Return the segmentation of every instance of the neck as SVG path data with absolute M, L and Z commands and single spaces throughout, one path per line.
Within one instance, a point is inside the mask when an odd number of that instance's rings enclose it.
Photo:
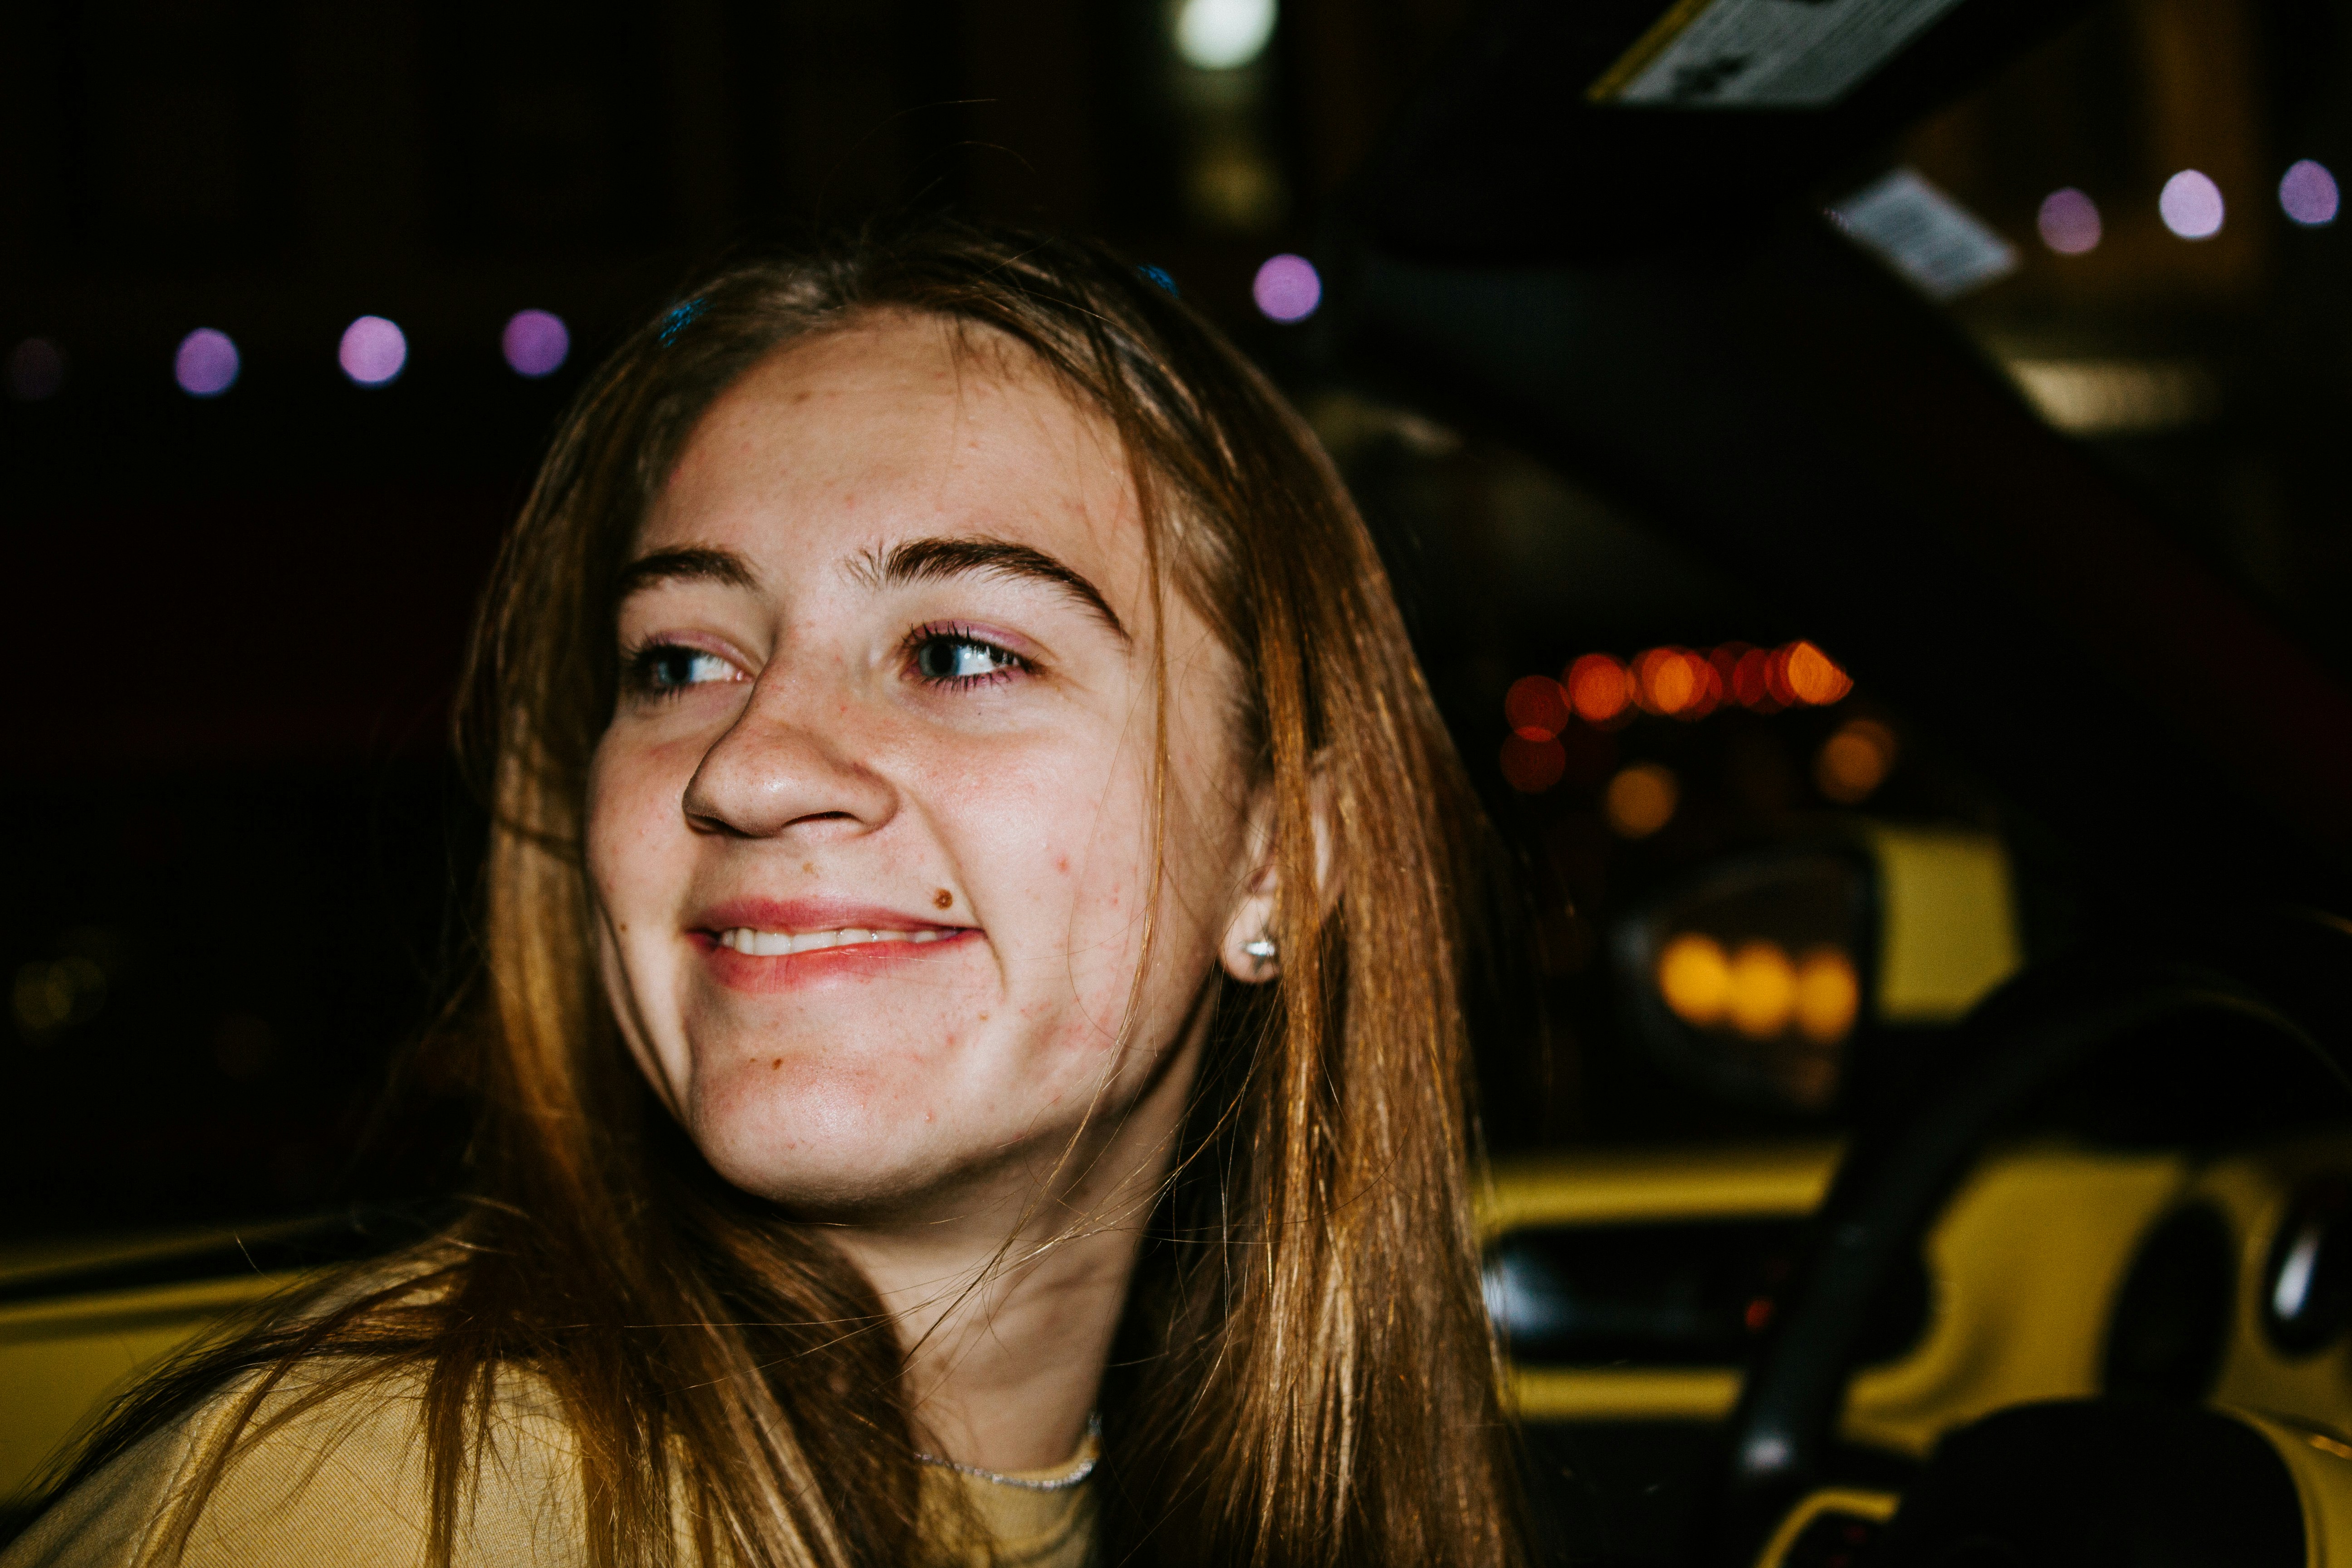
M 1141 1236 L 1170 1166 L 1200 1047 L 1196 1030 L 1168 1056 L 1138 1101 L 1119 1110 L 1098 1110 L 1103 1128 L 1075 1140 L 1041 1140 L 1021 1158 L 919 1216 L 844 1227 L 833 1236 L 897 1318 L 919 1442 L 932 1454 L 1000 1472 L 1044 1468 L 1069 1460 L 1083 1440 L 1137 1261 Z

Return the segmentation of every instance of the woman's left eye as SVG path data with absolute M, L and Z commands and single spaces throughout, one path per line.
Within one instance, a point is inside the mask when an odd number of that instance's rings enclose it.
M 942 632 L 921 635 L 913 646 L 912 659 L 916 673 L 926 681 L 945 684 L 968 684 L 988 679 L 1006 670 L 1025 668 L 1025 662 L 1017 655 L 994 645 L 966 635 Z

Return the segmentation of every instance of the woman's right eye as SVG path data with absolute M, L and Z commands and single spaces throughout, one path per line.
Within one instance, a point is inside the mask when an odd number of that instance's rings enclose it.
M 737 673 L 733 665 L 721 656 L 704 650 L 677 644 L 657 644 L 640 649 L 631 660 L 633 683 L 639 690 L 655 696 L 670 695 L 693 686 L 733 680 Z

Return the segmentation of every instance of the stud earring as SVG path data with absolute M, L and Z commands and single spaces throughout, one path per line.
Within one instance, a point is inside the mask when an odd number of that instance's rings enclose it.
M 1270 937 L 1263 934 L 1259 937 L 1244 944 L 1242 952 L 1261 963 L 1269 962 L 1276 958 L 1277 952 L 1276 945 Z

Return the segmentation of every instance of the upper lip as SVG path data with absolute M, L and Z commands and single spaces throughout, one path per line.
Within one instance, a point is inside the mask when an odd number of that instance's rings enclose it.
M 749 897 L 728 900 L 698 912 L 689 922 L 691 928 L 714 932 L 740 928 L 769 931 L 802 932 L 835 930 L 898 931 L 902 931 L 961 929 L 964 923 L 914 914 L 885 906 L 823 896 L 813 896 L 786 900 Z

